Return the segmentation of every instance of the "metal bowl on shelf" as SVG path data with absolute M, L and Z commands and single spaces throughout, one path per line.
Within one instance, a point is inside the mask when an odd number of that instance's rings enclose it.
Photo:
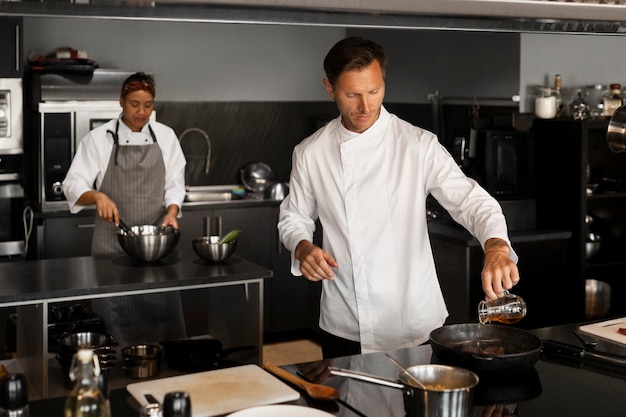
M 193 249 L 199 257 L 209 262 L 222 262 L 229 258 L 235 251 L 237 244 L 237 240 L 233 240 L 225 243 L 218 243 L 220 239 L 220 236 L 204 236 L 192 240 Z
M 585 292 L 586 296 L 585 301 L 585 311 L 586 319 L 589 320 L 601 318 L 607 315 L 610 309 L 611 303 L 611 285 L 606 282 L 594 279 L 587 279 L 585 282 Z
M 589 259 L 596 255 L 599 252 L 601 243 L 601 237 L 594 233 L 589 233 L 585 244 L 586 258 Z
M 170 254 L 175 248 L 178 243 L 180 236 L 180 230 L 169 226 L 142 225 L 140 226 L 130 226 L 134 236 L 122 230 L 118 230 L 117 236 L 120 244 L 125 253 L 134 258 L 140 261 L 147 262 L 151 262 L 159 260 Z

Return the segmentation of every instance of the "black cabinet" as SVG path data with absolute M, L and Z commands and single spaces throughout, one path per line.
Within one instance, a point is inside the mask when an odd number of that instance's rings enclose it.
M 242 231 L 238 238 L 235 254 L 273 271 L 273 277 L 264 281 L 264 333 L 273 334 L 316 329 L 319 311 L 319 296 L 322 284 L 310 282 L 302 277 L 294 277 L 290 271 L 290 254 L 279 241 L 277 227 L 279 207 L 273 203 L 272 205 L 253 205 L 227 208 L 183 209 L 183 216 L 179 221 L 181 232 L 181 239 L 178 250 L 192 250 L 192 238 L 204 236 L 207 217 L 213 233 L 217 234 L 216 224 L 221 222 L 223 234 L 235 228 Z
M 94 226 L 95 226 L 95 214 L 91 213 L 90 215 L 71 215 L 59 217 L 51 217 L 42 219 L 36 230 L 36 258 L 40 259 L 61 258 L 83 256 L 90 256 Z M 29 253 L 33 250 L 33 246 L 29 246 Z
M 615 154 L 608 149 L 606 138 L 608 119 L 582 121 L 564 120 L 536 120 L 535 127 L 538 142 L 537 163 L 537 174 L 539 178 L 537 204 L 537 220 L 539 224 L 571 230 L 573 236 L 569 249 L 571 262 L 568 269 L 572 277 L 572 285 L 576 286 L 584 297 L 586 279 L 595 279 L 609 283 L 612 288 L 612 302 L 607 316 L 626 315 L 626 305 L 619 299 L 626 289 L 626 186 L 626 154 Z M 601 238 L 597 253 L 587 253 L 590 232 Z M 571 320 L 579 320 L 578 316 Z
M 522 297 L 527 302 L 528 310 L 526 317 L 514 326 L 528 329 L 568 323 L 573 320 L 570 307 L 580 310 L 584 301 L 575 288 L 571 284 L 572 278 L 567 272 L 567 246 L 571 233 L 564 231 L 549 231 L 519 231 L 510 233 L 512 245 L 519 258 L 518 264 L 521 280 L 510 292 Z M 467 231 L 454 226 L 444 226 L 430 223 L 431 242 L 437 273 L 449 313 L 447 324 L 478 322 L 478 306 L 480 301 L 484 299 L 481 280 L 484 254 L 480 245 Z M 561 308 L 563 303 L 567 303 L 569 308 Z
M 0 17 L 0 78 L 21 78 L 23 74 L 22 51 L 23 38 L 22 33 L 22 18 L 16 17 Z

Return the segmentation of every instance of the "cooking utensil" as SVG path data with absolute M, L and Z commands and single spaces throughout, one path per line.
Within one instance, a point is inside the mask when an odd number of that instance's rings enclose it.
M 226 364 L 226 358 L 231 354 L 237 352 L 255 350 L 255 346 L 248 345 L 232 347 L 224 350 L 221 341 L 210 336 L 197 336 L 192 338 L 168 340 L 159 342 L 163 346 L 164 354 L 164 358 L 170 368 L 182 372 L 194 372 L 211 370 L 233 364 L 232 361 Z
M 559 356 L 563 358 L 572 360 L 580 364 L 587 364 L 597 366 L 604 366 L 612 368 L 618 367 L 622 370 L 626 370 L 626 357 L 609 353 L 592 350 L 586 350 L 583 348 L 552 340 L 544 339 L 542 349 L 544 353 L 548 355 Z
M 220 236 L 206 236 L 193 239 L 192 241 L 192 245 L 195 252 L 199 257 L 209 262 L 222 262 L 229 258 L 234 252 L 237 246 L 237 240 L 232 240 L 229 242 L 223 243 L 219 243 Z
M 584 348 L 589 349 L 595 349 L 598 345 L 598 343 L 596 342 L 589 342 L 584 339 L 578 332 L 574 330 L 573 333 L 579 340 L 582 344 Z
M 132 237 L 133 237 L 136 235 L 135 233 L 130 226 L 128 226 L 120 217 L 118 220 L 119 224 L 119 228 L 127 234 Z
M 282 404 L 278 405 L 272 405 L 249 408 L 249 409 L 239 411 L 228 415 L 227 417 L 333 417 L 333 414 L 314 408 L 296 405 L 291 405 Z
M 408 377 L 411 382 L 415 384 L 418 388 L 423 389 L 425 390 L 426 388 L 422 383 L 397 361 L 397 360 L 387 353 L 384 354 L 389 358 L 391 362 L 397 366 L 402 372 L 402 373 Z
M 607 142 L 609 149 L 613 152 L 626 152 L 626 106 L 621 106 L 612 114 L 607 130 Z
M 263 366 L 266 370 L 306 391 L 308 396 L 313 399 L 320 401 L 333 401 L 339 399 L 339 393 L 335 388 L 319 384 L 311 383 L 296 376 L 269 362 L 265 362 Z
M 265 191 L 264 197 L 267 199 L 280 201 L 284 199 L 287 195 L 289 191 L 289 186 L 285 183 L 272 183 Z
M 240 170 L 240 177 L 245 188 L 255 193 L 263 193 L 272 183 L 274 178 L 274 174 L 270 166 L 262 162 L 254 162 L 247 165 Z
M 193 417 L 206 417 L 227 415 L 229 413 L 251 407 L 295 401 L 300 398 L 299 392 L 256 365 L 245 365 L 210 371 L 193 373 L 171 377 L 148 380 L 127 385 L 128 392 L 141 404 L 146 404 L 145 393 L 150 393 L 157 398 L 164 398 L 167 393 L 175 390 L 188 392 L 191 399 Z
M 471 323 L 472 324 L 461 324 L 447 325 L 434 330 L 430 334 L 430 341 L 433 352 L 439 362 L 463 367 L 478 373 L 487 372 L 515 372 L 532 367 L 540 356 L 542 343 L 541 339 L 527 331 L 508 326 L 487 324 L 483 325 Z
M 147 393 L 144 395 L 146 400 L 151 404 L 160 404 L 158 400 L 151 394 L 149 393 Z
M 127 347 L 122 350 L 122 356 L 124 360 L 124 368 L 127 377 L 138 379 L 151 377 L 155 376 L 159 373 L 163 354 L 162 350 L 159 346 L 153 345 L 147 345 L 134 345 Z
M 157 261 L 169 255 L 175 248 L 180 238 L 180 230 L 170 226 L 142 225 L 140 226 L 132 226 L 131 229 L 136 235 L 132 236 L 122 231 L 117 232 L 118 241 L 126 254 L 140 261 L 147 262 Z
M 609 283 L 595 279 L 585 279 L 585 315 L 587 320 L 597 319 L 606 316 L 610 309 L 611 305 L 611 286 Z
M 409 378 L 404 373 L 400 373 L 400 380 L 394 380 L 365 373 L 329 366 L 330 374 L 342 376 L 403 390 L 405 411 L 408 417 L 420 417 L 424 416 L 443 417 L 464 417 L 468 415 L 472 401 L 474 389 L 479 381 L 478 376 L 469 370 L 457 367 L 435 364 L 424 364 L 410 367 L 406 370 L 423 383 L 426 389 L 421 389 L 411 384 Z
M 626 328 L 626 317 L 621 317 L 600 322 L 583 325 L 579 326 L 579 331 L 584 334 L 588 334 L 617 343 L 623 346 L 626 346 L 626 335 L 620 333 L 619 328 Z

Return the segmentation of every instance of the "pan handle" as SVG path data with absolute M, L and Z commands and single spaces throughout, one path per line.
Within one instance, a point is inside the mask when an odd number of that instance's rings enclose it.
M 399 382 L 399 381 L 391 379 L 356 371 L 330 366 L 329 365 L 328 369 L 332 375 L 342 376 L 363 381 L 380 385 L 401 389 L 405 388 L 405 384 Z

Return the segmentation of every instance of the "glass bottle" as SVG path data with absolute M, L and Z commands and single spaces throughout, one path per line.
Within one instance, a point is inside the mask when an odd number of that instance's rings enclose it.
M 563 106 L 561 92 L 561 84 L 562 82 L 560 73 L 555 75 L 554 86 L 554 94 L 556 101 L 556 109 L 557 117 L 561 117 L 565 116 Z
M 2 378 L 0 392 L 0 417 L 29 417 L 28 396 L 28 384 L 24 374 L 10 374 Z
M 585 120 L 589 118 L 591 108 L 585 99 L 587 94 L 586 90 L 579 90 L 577 94 L 578 94 L 578 98 L 574 100 L 571 104 L 571 112 L 573 120 Z
M 617 83 L 614 83 L 609 85 L 609 91 L 604 93 L 603 100 L 604 116 L 612 116 L 615 111 L 623 104 L 621 93 L 621 84 Z
M 98 387 L 97 378 L 100 373 L 100 369 L 97 358 L 91 349 L 80 349 L 74 357 L 70 372 L 70 376 L 75 382 L 75 386 L 68 396 L 65 403 L 65 417 L 107 417 L 110 413 L 108 413 L 106 398 Z

